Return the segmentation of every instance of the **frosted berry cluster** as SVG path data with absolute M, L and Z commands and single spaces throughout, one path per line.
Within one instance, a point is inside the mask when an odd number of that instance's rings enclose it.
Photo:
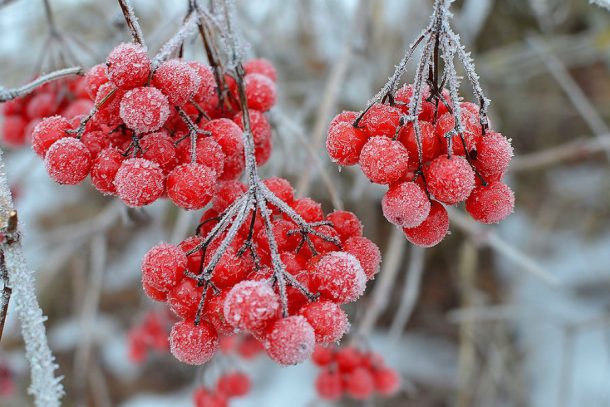
M 170 309 L 183 320 L 175 324 L 170 335 L 171 350 L 175 357 L 185 363 L 199 365 L 211 359 L 219 347 L 219 337 L 233 335 L 238 332 L 250 334 L 260 342 L 270 358 L 283 365 L 297 364 L 309 358 L 316 344 L 336 343 L 349 328 L 348 317 L 339 305 L 354 301 L 363 294 L 366 284 L 379 270 L 381 258 L 378 247 L 362 235 L 362 224 L 352 212 L 335 211 L 325 216 L 320 204 L 309 198 L 296 199 L 291 185 L 282 178 L 271 178 L 263 181 L 267 188 L 305 220 L 316 232 L 304 236 L 299 226 L 274 206 L 269 229 L 259 215 L 242 225 L 233 241 L 227 246 L 222 246 L 223 237 L 208 241 L 226 208 L 246 191 L 246 186 L 238 181 L 226 181 L 219 183 L 210 209 L 203 213 L 197 234 L 186 239 L 177 246 L 163 243 L 152 248 L 144 257 L 142 267 L 142 286 L 150 298 L 167 303 Z M 274 261 L 281 261 L 285 274 L 286 286 L 278 286 Z M 278 257 L 273 256 L 267 233 L 270 229 L 277 247 Z M 212 270 L 201 281 L 204 270 Z
M 167 197 L 184 209 L 201 209 L 210 201 L 218 182 L 239 179 L 245 167 L 241 107 L 237 101 L 235 81 L 227 74 L 219 87 L 211 68 L 198 62 L 173 59 L 163 62 L 155 69 L 145 50 L 138 44 L 121 44 L 110 53 L 105 64 L 96 65 L 87 72 L 81 86 L 89 98 L 87 114 L 80 110 L 77 115 L 60 114 L 43 119 L 33 130 L 33 150 L 43 159 L 50 177 L 58 183 L 73 185 L 81 182 L 89 175 L 93 186 L 103 194 L 116 195 L 128 205 L 135 207 L 147 205 L 162 197 Z M 256 59 L 245 63 L 246 101 L 250 114 L 257 164 L 265 164 L 271 153 L 271 127 L 264 115 L 275 103 L 275 70 L 268 61 Z
M 441 92 L 445 101 L 433 103 L 426 94 L 422 95 L 421 107 L 418 117 L 421 144 L 419 146 L 413 121 L 406 120 L 410 101 L 413 90 L 411 85 L 405 85 L 395 93 L 392 104 L 376 103 L 360 117 L 358 112 L 346 111 L 336 116 L 330 124 L 326 144 L 327 150 L 332 160 L 342 166 L 360 165 L 361 170 L 371 182 L 389 186 L 382 200 L 383 214 L 390 223 L 402 228 L 407 239 L 418 246 L 430 247 L 439 243 L 448 234 L 449 220 L 444 205 L 454 205 L 465 201 L 466 209 L 474 219 L 482 223 L 498 223 L 512 213 L 514 205 L 514 195 L 510 188 L 501 181 L 513 154 L 513 150 L 509 140 L 497 132 L 482 127 L 478 107 L 471 102 L 460 102 L 461 120 L 464 131 L 461 136 L 455 132 L 455 119 L 448 91 Z
M 312 356 L 312 361 L 321 369 L 315 382 L 315 388 L 320 398 L 329 401 L 337 401 L 346 396 L 354 400 L 363 401 L 371 399 L 375 394 L 385 397 L 389 397 L 399 392 L 401 381 L 400 376 L 397 371 L 387 366 L 380 355 L 371 351 L 362 351 L 355 347 L 349 346 L 338 348 L 317 346 Z
M 169 343 L 167 334 L 171 325 L 172 316 L 164 312 L 162 313 L 150 311 L 145 316 L 138 324 L 130 329 L 128 333 L 128 355 L 130 360 L 135 363 L 143 363 L 148 356 L 150 351 L 165 353 L 169 351 Z
M 230 399 L 245 396 L 250 392 L 252 383 L 250 377 L 243 372 L 234 370 L 222 374 L 218 379 L 215 387 L 211 389 L 203 386 L 196 389 L 193 395 L 193 400 L 195 407 L 227 407 Z
M 3 117 L 2 126 L 0 130 L 0 137 L 4 145 L 15 148 L 21 147 L 31 142 L 32 133 L 37 124 L 43 119 L 50 116 L 59 115 L 66 117 L 68 121 L 78 123 L 81 115 L 85 115 L 91 110 L 93 103 L 89 97 L 86 88 L 86 83 L 84 77 L 75 77 L 73 78 L 66 78 L 42 85 L 26 96 L 7 101 L 0 106 L 0 112 Z

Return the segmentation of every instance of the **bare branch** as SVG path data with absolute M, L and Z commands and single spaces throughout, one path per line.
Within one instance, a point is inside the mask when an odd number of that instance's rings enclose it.
M 15 99 L 16 98 L 24 96 L 30 93 L 38 87 L 46 83 L 69 76 L 76 75 L 83 75 L 82 67 L 71 67 L 69 68 L 61 69 L 42 76 L 27 84 L 17 88 L 7 89 L 0 87 L 0 103 Z

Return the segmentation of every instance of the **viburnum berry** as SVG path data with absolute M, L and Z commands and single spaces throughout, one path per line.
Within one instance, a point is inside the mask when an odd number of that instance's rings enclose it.
M 433 160 L 440 152 L 441 143 L 435 132 L 434 128 L 431 123 L 423 121 L 419 122 L 422 159 L 422 164 Z M 409 155 L 409 169 L 414 170 L 418 169 L 420 164 L 419 161 L 418 144 L 415 129 L 413 124 L 409 123 L 401 129 L 398 140 L 407 148 Z
M 349 328 L 349 324 L 347 314 L 335 303 L 330 301 L 320 300 L 305 305 L 299 310 L 299 314 L 306 318 L 314 330 L 316 338 L 316 343 L 321 344 L 328 344 L 339 341 Z
M 32 136 L 32 147 L 36 154 L 42 158 L 44 158 L 49 148 L 57 141 L 62 138 L 70 137 L 67 131 L 72 129 L 68 120 L 61 116 L 52 116 L 44 119 L 35 126 Z
M 28 119 L 41 118 L 51 116 L 55 111 L 55 104 L 56 102 L 54 93 L 39 93 L 32 97 L 27 106 L 26 112 Z
M 143 289 L 143 290 L 147 296 L 149 298 L 153 300 L 153 301 L 164 302 L 167 300 L 167 296 L 168 292 L 166 291 L 162 291 L 158 290 L 150 285 L 150 284 L 144 282 L 142 283 Z
M 183 164 L 173 169 L 169 174 L 167 178 L 167 193 L 170 199 L 177 205 L 185 209 L 195 210 L 203 208 L 212 198 L 215 189 L 216 179 L 216 175 L 215 171 L 206 166 L 196 163 L 191 164 Z
M 107 82 L 99 87 L 95 100 L 95 105 L 98 107 L 94 117 L 98 121 L 112 127 L 122 124 L 122 119 L 120 115 L 120 108 L 122 99 L 125 94 L 125 91 L 116 87 L 113 83 Z
M 246 278 L 253 266 L 253 261 L 251 256 L 241 256 L 237 253 L 239 248 L 232 245 L 227 248 L 220 258 L 215 268 L 210 281 L 217 287 L 222 289 L 229 288 Z M 213 247 L 218 244 L 216 240 L 206 254 L 206 259 L 208 263 L 215 254 L 217 247 Z
M 340 371 L 347 373 L 351 372 L 361 365 L 363 360 L 362 354 L 360 352 L 357 348 L 351 346 L 347 346 L 338 350 L 335 355 L 336 362 Z
M 217 332 L 209 322 L 205 321 L 200 321 L 198 326 L 191 320 L 184 320 L 176 323 L 172 328 L 170 335 L 170 349 L 172 354 L 181 362 L 191 365 L 201 365 L 209 361 L 214 355 L 218 349 L 219 344 Z
M 89 113 L 94 104 L 91 100 L 87 99 L 77 99 L 71 103 L 71 104 L 61 111 L 61 115 L 65 117 L 72 118 L 76 116 L 85 115 Z
M 142 157 L 156 163 L 166 172 L 171 171 L 176 165 L 176 150 L 173 141 L 169 135 L 162 131 L 160 132 L 150 133 L 140 139 L 139 144 L 142 151 Z
M 215 92 L 216 88 L 216 82 L 212 70 L 207 66 L 197 61 L 189 61 L 188 64 L 195 72 L 199 78 L 199 83 L 196 91 L 193 97 L 195 101 L 200 102 L 206 99 L 216 96 Z
M 229 403 L 227 397 L 223 394 L 218 392 L 214 392 L 210 390 L 203 387 L 199 387 L 201 388 L 196 389 L 193 395 L 193 400 L 195 407 L 228 407 Z
M 383 367 L 372 372 L 375 386 L 375 390 L 380 394 L 384 396 L 391 396 L 397 393 L 400 388 L 400 377 L 396 370 L 387 367 Z
M 98 154 L 93 163 L 91 169 L 91 182 L 97 190 L 104 194 L 116 194 L 116 189 L 114 182 L 116 175 L 124 159 L 121 153 L 116 149 L 111 147 L 103 150 Z
M 352 125 L 359 115 L 358 112 L 352 111 L 343 111 L 334 117 L 331 121 L 328 128 L 330 129 L 340 123 L 351 123 Z
M 449 205 L 452 205 L 465 200 L 470 194 L 475 185 L 475 174 L 467 160 L 462 156 L 455 155 L 449 158 L 443 154 L 432 161 L 426 172 L 426 179 L 429 192 L 439 201 Z
M 379 103 L 375 103 L 365 114 L 359 123 L 369 137 L 384 136 L 388 138 L 394 138 L 400 120 L 401 112 L 397 107 Z
M 165 243 L 160 243 L 149 250 L 144 257 L 141 268 L 142 274 L 142 282 L 157 290 L 165 292 L 170 290 L 177 285 L 179 281 L 183 278 L 183 274 L 187 267 L 187 258 L 185 254 L 179 247 Z
M 375 387 L 373 376 L 369 370 L 363 367 L 357 367 L 354 371 L 350 373 L 346 380 L 345 390 L 350 397 L 356 400 L 366 400 L 373 394 Z
M 337 232 L 343 242 L 352 237 L 361 236 L 363 231 L 363 225 L 355 214 L 351 212 L 342 210 L 335 210 L 326 217 L 332 224 L 333 227 Z
M 217 389 L 219 393 L 224 394 L 228 397 L 240 397 L 244 396 L 250 392 L 251 386 L 251 381 L 248 375 L 242 372 L 237 371 L 224 374 L 219 379 L 217 383 Z
M 440 117 L 448 111 L 447 106 L 451 106 L 450 94 L 446 88 L 441 91 L 444 101 L 438 100 L 438 111 L 434 112 L 437 108 L 434 101 L 430 101 L 426 100 L 430 97 L 430 88 L 425 84 L 421 97 L 420 111 L 418 117 L 421 123 L 425 121 L 430 122 L 434 121 L 434 119 Z M 397 90 L 394 96 L 395 101 L 404 114 L 408 114 L 409 105 L 413 92 L 413 84 L 406 84 Z
M 247 186 L 241 182 L 236 180 L 229 181 L 223 181 L 218 183 L 216 189 L 214 196 L 213 203 L 213 208 L 219 213 L 224 212 L 236 199 L 247 191 Z
M 415 227 L 422 223 L 424 219 L 428 216 L 430 208 L 430 201 L 425 192 L 415 182 L 403 182 L 391 186 L 382 199 L 382 208 L 385 218 L 390 222 L 397 226 L 404 227 Z
M 91 155 L 88 149 L 80 140 L 70 137 L 66 137 L 55 142 L 48 150 L 45 157 L 45 167 L 51 178 L 60 184 L 75 185 L 83 181 L 89 173 L 91 166 Z
M 408 169 L 408 159 L 409 157 L 407 149 L 399 142 L 383 136 L 377 136 L 369 139 L 362 149 L 359 160 L 362 171 L 372 182 L 380 184 L 389 184 L 398 180 Z
M 488 224 L 497 223 L 509 216 L 513 212 L 514 206 L 514 193 L 506 184 L 499 182 L 493 182 L 486 186 L 479 186 L 474 189 L 466 201 L 466 209 L 471 216 L 476 220 L 482 223 Z
M 99 89 L 102 85 L 108 82 L 108 78 L 106 75 L 106 68 L 104 64 L 98 64 L 89 69 L 85 75 L 85 88 L 87 93 L 89 97 L 93 100 L 95 99 Z
M 265 335 L 264 344 L 266 350 L 269 357 L 278 363 L 284 365 L 292 365 L 300 363 L 304 361 L 310 357 L 314 349 L 315 343 L 315 332 L 311 326 L 304 317 L 295 315 L 276 320 L 269 332 Z
M 513 149 L 509 140 L 499 133 L 489 131 L 483 136 L 482 136 L 477 144 L 477 154 L 474 163 L 478 171 L 484 176 L 492 176 L 502 174 L 505 172 L 513 155 Z
M 329 365 L 334 359 L 334 352 L 332 348 L 328 346 L 316 345 L 311 357 L 312 362 L 318 366 L 323 367 Z
M 152 84 L 166 95 L 171 104 L 177 106 L 182 106 L 188 102 L 195 94 L 199 87 L 200 78 L 195 70 L 186 62 L 176 59 L 171 59 L 161 64 L 155 71 L 152 80 Z
M 343 245 L 344 251 L 354 256 L 359 262 L 368 280 L 373 278 L 380 271 L 381 257 L 381 253 L 377 245 L 368 238 L 361 236 L 355 236 L 346 240 Z
M 290 183 L 286 179 L 278 177 L 271 177 L 263 180 L 264 185 L 276 196 L 283 201 L 290 205 L 294 202 L 294 190 Z
M 96 158 L 101 151 L 111 147 L 111 143 L 109 139 L 103 131 L 99 131 L 85 131 L 81 137 L 81 141 L 87 148 L 91 154 L 92 158 Z
M 321 204 L 308 197 L 295 200 L 291 206 L 305 221 L 309 223 L 323 221 L 324 215 Z
M 275 68 L 271 62 L 263 58 L 255 58 L 247 61 L 244 65 L 244 69 L 247 74 L 260 74 L 265 76 L 275 82 L 277 79 L 277 73 Z
M 170 309 L 179 317 L 183 319 L 194 319 L 203 291 L 203 287 L 198 287 L 195 280 L 189 278 L 185 278 L 167 293 L 167 301 Z
M 449 219 L 446 209 L 439 203 L 435 201 L 432 201 L 430 212 L 428 216 L 419 226 L 412 228 L 403 228 L 403 231 L 407 239 L 412 243 L 421 247 L 430 247 L 434 246 L 444 239 L 448 232 L 449 226 Z
M 332 252 L 323 256 L 317 263 L 312 271 L 315 282 L 322 298 L 326 298 L 342 304 L 352 302 L 358 298 L 363 294 L 367 280 L 366 275 L 356 257 L 348 253 L 342 252 Z
M 156 131 L 164 125 L 170 113 L 170 109 L 168 99 L 160 90 L 153 87 L 142 87 L 129 90 L 123 97 L 120 103 L 120 116 L 127 127 L 133 130 L 137 133 L 146 133 Z
M 249 109 L 250 125 L 254 143 L 256 161 L 258 165 L 262 165 L 267 162 L 271 154 L 272 148 L 271 140 L 272 132 L 271 126 L 262 112 L 253 109 Z M 233 118 L 233 120 L 242 130 L 244 129 L 243 122 L 243 116 L 242 112 L 238 112 Z
M 275 104 L 276 96 L 276 87 L 274 82 L 267 76 L 255 73 L 247 74 L 244 79 L 245 85 L 247 107 L 253 109 L 261 111 L 267 111 Z
M 233 326 L 238 329 L 254 332 L 260 331 L 271 321 L 279 317 L 280 307 L 280 299 L 268 283 L 261 281 L 257 281 L 245 280 L 234 286 L 229 292 L 225 300 L 224 307 L 224 315 L 226 320 Z
M 368 139 L 367 134 L 360 129 L 356 128 L 349 122 L 341 122 L 330 126 L 326 141 L 326 149 L 332 161 L 343 166 L 349 166 L 357 164 L 359 160 L 361 152 Z
M 330 369 L 324 369 L 318 375 L 315 382 L 315 386 L 317 393 L 323 400 L 332 401 L 337 401 L 342 397 L 343 391 L 343 386 L 341 377 L 339 373 Z
M 9 116 L 5 116 L 2 125 L 2 129 L 0 133 L 2 135 L 2 139 L 5 144 L 14 147 L 19 147 L 23 145 L 26 141 L 25 133 L 26 127 L 28 122 L 21 116 L 17 115 L 11 115 Z
M 150 72 L 150 61 L 144 49 L 141 45 L 132 43 L 122 43 L 113 49 L 108 56 L 106 62 L 108 79 L 116 86 L 123 89 L 129 89 L 145 85 L 148 80 Z
M 165 178 L 161 169 L 156 163 L 142 158 L 133 158 L 123 161 L 115 176 L 114 183 L 118 195 L 127 205 L 136 207 L 150 204 L 160 197 L 164 191 L 164 184 Z
M 458 155 L 464 155 L 469 154 L 474 150 L 476 150 L 476 146 L 481 137 L 482 131 L 478 116 L 478 114 L 474 114 L 468 110 L 462 110 L 461 117 L 464 130 L 463 136 L 466 147 L 466 152 L 460 134 L 454 134 L 452 137 L 452 153 Z M 455 128 L 455 116 L 451 113 L 446 113 L 437 121 L 435 131 L 440 140 L 442 145 L 441 150 L 447 152 L 448 143 L 446 135 Z
M 208 293 L 208 295 L 204 304 L 204 313 L 206 318 L 215 328 L 220 335 L 230 335 L 234 333 L 236 329 L 224 318 L 224 304 L 229 291 L 222 291 L 218 294 L 214 294 L 213 291 Z
M 219 180 L 231 180 L 239 177 L 243 170 L 245 165 L 244 158 L 244 146 L 242 136 L 242 131 L 237 124 L 230 120 L 222 118 L 210 121 L 203 126 L 203 130 L 211 132 L 211 136 L 217 141 L 225 155 L 224 170 L 222 175 L 218 174 Z
M 184 240 L 178 245 L 183 252 L 187 255 L 188 267 L 189 271 L 195 274 L 199 274 L 201 270 L 199 270 L 202 258 L 202 250 L 198 250 L 190 254 L 186 254 L 190 251 L 199 245 L 204 241 L 204 237 L 197 235 L 191 236 Z

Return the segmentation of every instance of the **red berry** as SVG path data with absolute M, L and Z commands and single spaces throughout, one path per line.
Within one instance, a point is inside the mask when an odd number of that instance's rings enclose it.
M 122 120 L 120 116 L 120 111 L 121 101 L 126 91 L 117 88 L 113 83 L 107 82 L 99 87 L 95 100 L 95 104 L 98 109 L 94 116 L 95 120 L 111 127 L 114 127 L 122 124 Z
M 244 156 L 244 147 L 242 135 L 242 130 L 232 121 L 223 118 L 210 121 L 203 126 L 203 130 L 211 132 L 212 137 L 216 140 L 221 147 L 226 157 L 225 160 L 223 173 L 218 175 L 220 180 L 231 180 L 239 177 L 243 170 L 245 165 Z
M 466 201 L 466 209 L 471 216 L 476 220 L 482 223 L 488 224 L 497 223 L 509 216 L 513 212 L 514 206 L 514 193 L 507 185 L 500 182 L 495 182 L 485 186 L 479 186 L 474 189 Z
M 477 145 L 477 154 L 474 162 L 477 169 L 483 176 L 492 176 L 504 173 L 508 166 L 513 155 L 513 149 L 509 140 L 499 133 L 493 132 L 487 132 L 479 141 Z
M 26 112 L 29 119 L 42 118 L 50 116 L 56 113 L 57 109 L 56 96 L 54 93 L 38 93 L 32 97 L 28 103 Z
M 116 189 L 114 182 L 116 175 L 124 159 L 121 153 L 116 148 L 106 148 L 100 152 L 94 161 L 91 170 L 91 182 L 97 190 L 104 194 L 116 194 Z
M 331 401 L 337 401 L 342 397 L 343 391 L 343 387 L 341 377 L 338 372 L 328 369 L 324 369 L 319 374 L 315 382 L 315 387 L 317 392 L 321 399 Z
M 179 360 L 184 363 L 191 365 L 201 365 L 209 361 L 214 355 L 218 349 L 218 336 L 213 326 L 208 321 L 202 321 L 196 326 L 193 321 L 180 321 L 173 326 L 170 335 L 170 349 L 172 354 Z
M 223 291 L 218 294 L 214 294 L 213 291 L 208 293 L 204 306 L 204 314 L 206 318 L 215 328 L 220 335 L 229 335 L 233 334 L 235 330 L 232 325 L 230 325 L 224 316 L 224 304 L 229 291 Z
M 329 133 L 332 128 L 340 123 L 349 123 L 353 125 L 353 123 L 357 118 L 359 114 L 358 112 L 352 111 L 343 111 L 334 117 L 331 121 L 329 125 Z
M 167 293 L 167 301 L 170 309 L 179 317 L 183 319 L 194 319 L 203 291 L 203 287 L 198 287 L 196 281 L 190 278 L 185 278 Z
M 280 308 L 280 301 L 278 296 L 267 282 L 259 281 L 255 281 L 245 280 L 234 286 L 229 292 L 224 304 L 224 315 L 226 320 L 233 326 L 238 329 L 254 332 L 261 331 L 270 322 L 279 316 Z
M 66 137 L 70 137 L 66 131 L 71 129 L 71 125 L 66 118 L 59 116 L 52 116 L 44 119 L 36 125 L 32 134 L 32 146 L 37 155 L 44 158 L 49 148 L 58 140 Z
M 170 136 L 163 132 L 150 133 L 140 139 L 139 144 L 143 152 L 142 157 L 157 164 L 166 172 L 172 171 L 176 164 L 176 149 Z
M 263 111 L 267 111 L 275 104 L 276 94 L 276 87 L 274 82 L 266 76 L 254 73 L 252 74 L 247 74 L 244 79 L 245 83 L 246 98 L 248 108 Z
M 99 131 L 85 131 L 81 137 L 81 141 L 87 148 L 91 154 L 92 158 L 96 158 L 100 153 L 101 151 L 111 147 L 111 143 L 109 139 L 103 131 Z
M 246 395 L 250 392 L 251 386 L 251 381 L 249 376 L 242 372 L 234 372 L 228 373 L 220 377 L 217 384 L 217 390 L 222 394 L 224 394 L 228 397 L 241 397 Z
M 86 99 L 78 99 L 70 103 L 71 104 L 61 111 L 61 114 L 65 117 L 69 118 L 73 118 L 77 116 L 86 115 L 90 112 L 94 104 L 92 100 Z
M 216 191 L 214 195 L 213 204 L 213 208 L 219 213 L 223 212 L 239 197 L 244 194 L 247 190 L 247 186 L 241 182 L 236 180 L 231 181 L 224 181 L 217 184 Z
M 244 69 L 247 74 L 260 74 L 265 76 L 275 82 L 277 79 L 277 73 L 274 67 L 271 62 L 263 58 L 259 58 L 255 59 L 251 59 L 244 64 Z
M 317 263 L 312 271 L 318 290 L 322 297 L 341 303 L 353 302 L 363 294 L 365 287 L 367 278 L 361 266 L 356 257 L 348 253 L 342 252 L 332 252 L 323 256 Z
M 150 61 L 143 47 L 140 45 L 132 43 L 122 43 L 112 50 L 108 57 L 106 62 L 108 79 L 116 86 L 123 89 L 129 89 L 145 85 L 148 80 L 150 72 Z
M 312 362 L 318 366 L 322 367 L 330 364 L 334 359 L 334 353 L 332 348 L 327 346 L 320 345 L 316 345 L 311 357 Z
M 348 373 L 354 370 L 363 363 L 363 356 L 358 349 L 348 346 L 338 350 L 335 355 L 335 357 L 339 370 L 343 373 Z
M 265 348 L 269 357 L 278 363 L 284 365 L 292 365 L 300 363 L 308 359 L 312 354 L 315 344 L 315 334 L 313 329 L 304 317 L 300 316 L 290 316 L 276 321 L 266 336 L 264 343 Z
M 144 257 L 141 268 L 142 274 L 142 282 L 159 291 L 166 292 L 176 286 L 183 277 L 183 273 L 187 268 L 187 259 L 185 254 L 179 247 L 165 243 L 160 243 L 149 250 Z
M 428 217 L 418 226 L 410 229 L 404 227 L 403 231 L 407 239 L 412 243 L 421 247 L 432 247 L 439 243 L 447 234 L 449 226 L 449 219 L 446 209 L 439 203 L 433 200 Z
M 193 163 L 195 164 L 182 164 L 170 172 L 167 178 L 167 193 L 170 199 L 177 205 L 185 209 L 195 210 L 203 208 L 212 198 L 215 189 L 216 177 L 215 171 L 201 164 Z
M 466 146 L 466 152 L 464 149 L 464 145 L 459 134 L 452 135 L 452 153 L 458 155 L 464 155 L 476 149 L 476 144 L 481 137 L 482 131 L 478 116 L 467 110 L 462 110 L 461 116 L 462 120 L 462 125 L 464 129 L 464 139 Z M 446 135 L 455 128 L 455 118 L 452 113 L 446 113 L 436 122 L 436 133 L 441 141 L 442 149 L 445 153 L 447 150 L 447 140 Z
M 272 177 L 267 179 L 263 180 L 263 182 L 268 189 L 276 196 L 283 201 L 290 205 L 294 202 L 294 190 L 290 183 L 286 179 L 278 177 Z
M 299 314 L 306 318 L 314 330 L 316 338 L 316 342 L 320 344 L 328 344 L 339 341 L 349 328 L 349 324 L 347 314 L 336 304 L 330 301 L 320 300 L 305 305 L 299 310 Z
M 188 102 L 195 94 L 199 88 L 200 78 L 195 70 L 186 62 L 176 59 L 172 59 L 161 64 L 156 70 L 153 76 L 152 84 L 166 95 L 171 104 L 177 106 L 182 106 Z
M 429 88 L 426 84 L 421 95 L 421 103 L 418 117 L 420 121 L 425 121 L 432 122 L 435 118 L 436 102 L 427 100 L 431 94 Z M 394 96 L 395 100 L 404 114 L 408 114 L 409 110 L 409 105 L 413 92 L 413 84 L 406 84 L 398 90 Z M 447 112 L 447 108 L 445 104 L 451 106 L 450 94 L 447 89 L 442 89 L 442 95 L 445 102 L 438 100 L 438 112 L 436 112 L 436 118 L 440 117 Z
M 348 376 L 345 388 L 347 394 L 352 398 L 356 400 L 365 400 L 372 396 L 375 388 L 373 376 L 369 370 L 363 367 L 358 367 Z
M 164 125 L 170 113 L 169 103 L 167 97 L 158 89 L 151 87 L 134 88 L 127 92 L 123 97 L 120 103 L 120 116 L 127 127 L 133 130 L 137 133 L 146 133 L 158 130 Z
M 375 386 L 375 390 L 380 394 L 384 396 L 391 396 L 397 393 L 400 388 L 400 375 L 393 369 L 385 367 L 374 371 L 373 376 Z
M 354 236 L 343 243 L 343 249 L 357 258 L 366 275 L 369 280 L 373 278 L 380 270 L 381 258 L 381 253 L 377 245 L 367 238 L 362 236 Z
M 4 117 L 4 121 L 2 124 L 2 128 L 1 132 L 2 139 L 6 145 L 13 147 L 20 147 L 25 143 L 26 139 L 26 130 L 27 122 L 21 116 L 17 115 L 10 115 Z
M 256 160 L 258 165 L 263 165 L 268 159 L 271 153 L 272 148 L 271 141 L 272 131 L 271 126 L 262 112 L 253 109 L 249 109 L 250 121 L 250 126 L 252 133 L 255 149 Z M 242 112 L 238 112 L 233 118 L 233 120 L 243 131 L 243 116 Z
M 322 205 L 310 198 L 307 197 L 295 200 L 291 206 L 305 221 L 310 223 L 322 221 L 324 217 L 324 214 L 321 206 Z
M 449 205 L 453 205 L 466 199 L 470 194 L 475 185 L 475 174 L 467 160 L 462 156 L 453 156 L 449 159 L 446 155 L 442 155 L 433 160 L 427 169 L 426 176 L 428 191 L 438 200 Z
M 212 391 L 202 387 L 196 390 L 193 395 L 193 399 L 195 407 L 228 407 L 229 403 L 227 398 L 224 394 L 212 392 Z
M 343 242 L 352 237 L 361 236 L 363 227 L 362 224 L 355 214 L 351 212 L 342 210 L 336 210 L 327 216 L 327 220 L 331 222 L 334 228 Z
M 329 127 L 326 143 L 326 149 L 332 161 L 343 166 L 350 166 L 358 163 L 361 152 L 368 139 L 367 134 L 363 131 L 354 127 L 351 122 L 340 122 L 335 125 Z
M 83 181 L 87 176 L 91 168 L 91 155 L 88 149 L 79 139 L 68 137 L 56 141 L 49 149 L 45 157 L 45 167 L 51 178 L 60 184 L 75 185 Z
M 131 158 L 123 162 L 116 174 L 114 182 L 118 196 L 128 205 L 134 207 L 147 205 L 153 202 L 163 194 L 164 190 L 164 182 L 165 178 L 161 169 L 157 164 L 143 158 Z
M 408 169 L 408 159 L 409 157 L 407 149 L 399 142 L 383 136 L 379 136 L 370 138 L 362 150 L 359 161 L 362 171 L 372 182 L 380 184 L 389 184 L 398 180 Z
M 199 245 L 203 242 L 204 238 L 200 236 L 196 235 L 195 236 L 191 236 L 184 240 L 178 245 L 185 254 Z M 188 260 L 188 268 L 192 273 L 199 274 L 200 270 L 199 270 L 202 257 L 202 250 L 198 250 L 193 253 L 187 256 Z
M 104 64 L 98 64 L 89 69 L 89 70 L 85 75 L 85 83 L 86 91 L 89 97 L 93 100 L 95 99 L 99 89 L 102 85 L 108 82 L 108 79 L 106 75 L 106 68 Z
M 397 107 L 392 106 L 379 103 L 375 103 L 365 114 L 360 122 L 360 124 L 369 137 L 384 136 L 390 138 L 394 137 L 400 120 L 401 112 Z
M 422 164 L 432 160 L 440 153 L 441 144 L 439 139 L 436 135 L 434 128 L 429 122 L 421 121 L 419 123 L 422 154 Z M 415 129 L 412 123 L 410 123 L 401 129 L 399 136 L 399 141 L 407 148 L 409 155 L 409 169 L 416 170 L 419 166 L 418 146 Z
M 402 227 L 415 227 L 422 223 L 424 219 L 428 216 L 430 208 L 430 202 L 425 192 L 415 182 L 405 182 L 392 185 L 382 199 L 382 208 L 385 218 L 394 225 Z
M 149 284 L 142 282 L 143 290 L 147 296 L 151 299 L 155 301 L 164 302 L 167 300 L 167 294 L 169 294 L 165 291 L 160 291 L 153 287 Z
M 247 277 L 253 267 L 253 261 L 251 257 L 245 255 L 241 256 L 237 254 L 237 250 L 234 245 L 229 247 L 222 255 L 214 270 L 211 280 L 217 287 L 222 289 L 231 287 Z M 207 264 L 215 254 L 215 250 L 209 249 L 206 255 Z

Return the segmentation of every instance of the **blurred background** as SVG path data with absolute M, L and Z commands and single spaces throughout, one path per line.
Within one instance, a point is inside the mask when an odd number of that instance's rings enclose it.
M 506 180 L 516 194 L 515 213 L 495 228 L 474 225 L 459 207 L 452 212 L 451 235 L 431 250 L 414 249 L 383 217 L 379 206 L 383 188 L 372 184 L 355 168 L 339 170 L 328 160 L 324 147 L 327 123 L 341 110 L 361 110 L 386 80 L 410 43 L 429 20 L 431 0 L 237 0 L 240 28 L 249 45 L 249 55 L 269 58 L 277 68 L 279 101 L 269 115 L 274 128 L 272 160 L 262 169 L 263 174 L 288 177 L 301 195 L 310 195 L 323 203 L 326 213 L 341 205 L 363 219 L 365 235 L 380 245 L 384 258 L 382 270 L 361 300 L 349 308 L 354 333 L 400 372 L 404 382 L 399 395 L 358 403 L 346 401 L 336 405 L 409 406 L 610 406 L 610 11 L 581 0 L 462 0 L 454 3 L 454 27 L 473 56 L 491 107 L 492 127 L 512 139 L 516 155 Z M 157 241 L 179 242 L 196 227 L 200 214 L 180 211 L 168 202 L 158 202 L 142 210 L 128 210 L 118 201 L 100 196 L 89 184 L 65 188 L 49 180 L 41 162 L 28 147 L 6 151 L 7 171 L 24 227 L 23 242 L 30 265 L 36 269 L 40 303 L 48 318 L 47 330 L 66 388 L 65 406 L 190 406 L 193 388 L 212 379 L 221 361 L 199 369 L 179 364 L 168 352 L 154 352 L 141 364 L 128 359 L 128 332 L 143 321 L 150 312 L 164 309 L 146 298 L 139 282 L 141 257 Z M 0 84 L 8 87 L 27 82 L 39 70 L 44 73 L 60 62 L 53 54 L 59 45 L 47 42 L 49 27 L 42 0 L 0 0 Z M 51 0 L 55 23 L 78 62 L 86 67 L 99 63 L 116 44 L 130 38 L 116 1 Z M 311 363 L 283 369 L 262 356 L 250 361 L 236 361 L 253 379 L 252 395 L 231 402 L 231 407 L 324 406 L 314 391 L 316 369 Z M 31 406 L 26 390 L 30 380 L 17 320 L 10 311 L 0 351 L 0 406 Z M 152 54 L 175 32 L 185 14 L 187 1 L 133 1 Z M 201 46 L 185 46 L 185 57 L 202 59 Z M 472 101 L 472 92 L 464 83 L 462 97 Z

